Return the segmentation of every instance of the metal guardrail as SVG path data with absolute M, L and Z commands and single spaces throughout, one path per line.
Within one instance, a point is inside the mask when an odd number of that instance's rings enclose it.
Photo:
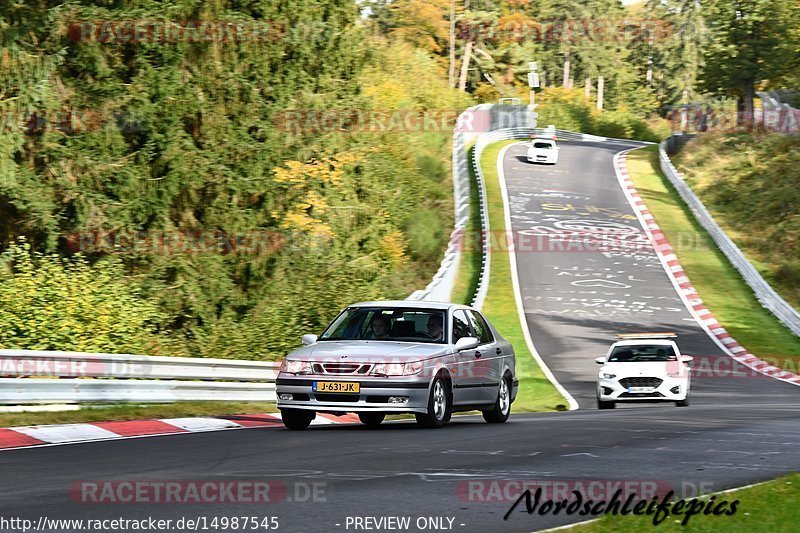
M 275 397 L 275 381 L 280 363 L 240 360 L 145 356 L 136 355 L 24 350 L 0 350 L 0 404 L 37 403 L 110 402 L 162 402 L 219 400 L 224 401 L 273 401 Z
M 768 130 L 788 134 L 795 134 L 800 133 L 800 110 L 793 108 L 790 104 L 782 102 L 777 92 L 773 91 L 767 92 L 757 92 L 757 94 L 762 101 L 762 110 L 756 110 L 755 122 Z
M 484 132 L 520 125 L 535 124 L 528 106 L 520 105 L 494 105 L 483 104 L 467 108 L 458 118 L 454 129 L 452 163 L 455 212 L 454 228 L 442 261 L 437 272 L 426 287 L 411 294 L 407 299 L 434 301 L 451 301 L 451 295 L 457 277 L 465 231 L 470 217 L 469 209 L 471 188 L 471 181 L 466 150 L 466 146 L 471 139 L 480 138 Z M 485 208 L 485 192 L 481 191 L 481 216 L 484 226 L 484 238 L 488 240 L 488 219 Z M 487 257 L 482 258 L 482 270 L 488 266 Z M 478 305 L 482 305 L 482 299 L 477 299 Z M 482 181 L 477 184 L 482 189 Z M 480 278 L 488 278 L 488 273 Z M 477 295 L 471 302 L 476 302 Z
M 659 156 L 661 169 L 689 207 L 697 220 L 709 234 L 719 248 L 738 271 L 754 292 L 759 302 L 796 335 L 800 336 L 800 313 L 780 297 L 748 260 L 741 251 L 716 222 L 698 197 L 685 182 L 682 175 L 671 162 L 666 151 L 667 141 L 662 141 L 659 147 Z
M 459 117 L 454 132 L 452 151 L 452 174 L 454 193 L 454 228 L 451 233 L 447 248 L 439 268 L 432 280 L 424 289 L 416 291 L 409 296 L 409 300 L 451 301 L 451 294 L 455 283 L 461 256 L 461 249 L 463 234 L 468 224 L 471 187 L 466 150 L 466 139 L 464 130 L 460 127 L 462 123 L 462 117 L 467 113 L 471 112 L 476 108 L 469 108 Z

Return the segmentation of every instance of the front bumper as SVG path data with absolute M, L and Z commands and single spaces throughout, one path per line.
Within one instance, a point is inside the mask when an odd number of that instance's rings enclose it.
M 532 163 L 555 164 L 557 161 L 557 157 L 553 156 L 537 156 L 528 154 L 527 157 L 528 163 Z
M 279 375 L 276 381 L 277 408 L 281 409 L 286 408 L 311 410 L 321 412 L 341 413 L 376 412 L 411 413 L 427 413 L 430 381 L 427 377 L 419 378 L 408 376 L 393 378 L 377 378 L 366 377 L 357 379 L 328 376 L 291 376 Z M 335 381 L 358 382 L 361 390 L 358 394 L 342 394 L 313 392 L 314 381 Z M 387 403 L 390 397 L 408 397 L 407 403 L 395 404 Z M 281 399 L 281 395 L 291 394 L 292 399 Z
M 610 379 L 600 378 L 598 381 L 598 388 L 597 392 L 598 398 L 603 401 L 679 401 L 687 398 L 690 388 L 690 380 L 687 378 L 679 378 L 665 377 L 660 385 L 649 391 L 644 392 L 640 391 L 632 391 L 627 387 L 623 386 L 618 378 Z

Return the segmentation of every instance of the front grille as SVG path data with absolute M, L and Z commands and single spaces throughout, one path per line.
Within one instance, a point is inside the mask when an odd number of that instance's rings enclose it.
M 662 398 L 665 396 L 658 392 L 638 392 L 636 393 L 627 392 L 620 394 L 619 398 Z
M 647 387 L 656 388 L 662 384 L 663 380 L 655 377 L 630 377 L 628 378 L 624 378 L 619 381 L 620 385 L 624 387 Z
M 326 393 L 320 394 L 319 393 L 314 395 L 316 400 L 322 402 L 355 402 L 359 401 L 359 395 L 335 394 L 330 394 Z
M 358 363 L 315 363 L 313 366 L 314 373 L 319 374 L 351 375 L 356 374 L 361 375 L 368 374 L 371 368 L 371 365 Z

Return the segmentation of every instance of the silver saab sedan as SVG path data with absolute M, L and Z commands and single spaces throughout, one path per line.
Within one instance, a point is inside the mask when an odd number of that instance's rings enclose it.
M 320 336 L 309 334 L 303 336 L 303 347 L 290 353 L 283 362 L 276 383 L 277 403 L 284 425 L 290 429 L 306 429 L 319 411 L 334 414 L 357 413 L 364 425 L 373 426 L 380 424 L 388 413 L 415 413 L 419 426 L 437 428 L 448 422 L 453 412 L 480 410 L 486 422 L 501 423 L 507 420 L 518 389 L 513 348 L 477 310 L 463 305 L 414 301 L 375 301 L 355 304 L 344 309 Z

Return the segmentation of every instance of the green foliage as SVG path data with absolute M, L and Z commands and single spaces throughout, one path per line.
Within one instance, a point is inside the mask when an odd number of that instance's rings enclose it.
M 800 137 L 775 134 L 743 134 L 708 134 L 692 140 L 678 155 L 677 162 L 686 173 L 686 177 L 715 215 L 732 233 L 738 245 L 755 261 L 767 278 L 788 301 L 800 309 L 800 191 L 796 169 L 800 166 Z
M 3 269 L 0 273 L 0 347 L 48 350 L 69 348 L 78 351 L 137 353 L 157 351 L 158 332 L 156 327 L 164 317 L 155 301 L 142 298 L 140 289 L 133 280 L 126 277 L 121 262 L 112 258 L 90 266 L 84 257 L 77 255 L 69 259 L 32 251 L 30 244 L 22 240 L 9 246 L 2 257 Z
M 0 137 L 0 248 L 8 248 L 20 234 L 26 236 L 33 250 L 66 257 L 83 250 L 87 269 L 103 269 L 114 243 L 123 243 L 108 279 L 125 280 L 142 320 L 118 321 L 106 336 L 131 337 L 126 324 L 150 324 L 139 333 L 157 338 L 149 345 L 138 337 L 112 346 L 103 338 L 90 345 L 82 324 L 45 339 L 54 348 L 102 347 L 106 349 L 222 357 L 277 358 L 299 343 L 300 334 L 319 330 L 347 303 L 372 298 L 403 297 L 427 283 L 438 265 L 452 222 L 452 186 L 449 179 L 449 131 L 413 134 L 325 131 L 284 131 L 278 127 L 282 111 L 429 109 L 463 110 L 472 99 L 447 88 L 443 69 L 431 55 L 410 46 L 370 37 L 359 22 L 357 5 L 351 0 L 295 0 L 291 2 L 167 2 L 147 1 L 2 4 L 4 29 L 0 71 L 4 125 Z M 269 21 L 277 30 L 266 39 L 105 41 L 83 28 L 102 27 L 103 21 L 169 21 L 222 20 L 253 24 Z M 426 236 L 409 219 L 409 212 L 437 218 Z M 36 344 L 30 329 L 13 337 L 17 347 Z M 31 128 L 30 117 L 46 117 Z
M 582 91 L 557 88 L 545 90 L 541 93 L 538 123 L 543 126 L 552 124 L 561 129 L 617 138 L 635 139 L 655 142 L 668 135 L 670 131 L 663 122 L 658 120 L 646 121 L 636 114 L 624 108 L 619 110 L 600 112 L 593 108 L 593 102 L 585 100 Z
M 798 30 L 800 26 L 800 5 L 796 2 L 774 2 L 767 0 L 751 0 L 744 2 L 731 2 L 727 0 L 707 0 L 705 4 L 706 10 L 706 19 L 711 31 L 711 41 L 705 51 L 705 67 L 703 71 L 703 81 L 709 91 L 736 96 L 745 101 L 744 110 L 752 110 L 752 102 L 756 84 L 766 80 L 774 80 L 800 67 L 798 56 Z

